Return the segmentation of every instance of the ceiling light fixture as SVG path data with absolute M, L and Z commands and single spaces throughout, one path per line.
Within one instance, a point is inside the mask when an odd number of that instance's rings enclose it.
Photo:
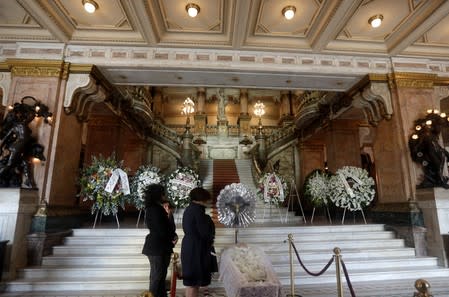
M 282 9 L 282 13 L 287 20 L 289 20 L 293 18 L 295 14 L 296 10 L 296 7 L 294 6 L 287 6 Z
M 374 28 L 376 28 L 380 26 L 382 22 L 383 18 L 383 15 L 379 14 L 377 15 L 375 15 L 369 18 L 368 23 Z
M 192 17 L 192 18 L 197 16 L 200 11 L 200 7 L 196 4 L 192 3 L 188 3 L 186 6 L 186 10 L 189 16 Z
M 82 0 L 82 4 L 83 4 L 85 10 L 89 13 L 94 13 L 99 7 L 97 3 L 93 0 Z

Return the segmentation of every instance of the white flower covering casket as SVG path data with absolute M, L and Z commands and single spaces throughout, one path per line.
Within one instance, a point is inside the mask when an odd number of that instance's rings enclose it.
M 281 284 L 268 258 L 262 250 L 258 248 L 241 244 L 224 250 L 221 254 L 219 271 L 220 273 L 220 280 L 223 281 L 227 296 L 232 297 L 276 297 L 280 295 Z

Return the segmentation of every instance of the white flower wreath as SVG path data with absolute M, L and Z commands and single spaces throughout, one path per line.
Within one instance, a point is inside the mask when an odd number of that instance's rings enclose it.
M 266 173 L 258 180 L 258 185 L 257 194 L 260 199 L 266 203 L 270 203 L 276 204 L 280 203 L 284 201 L 288 193 L 288 185 L 285 179 L 281 176 L 274 173 Z
M 189 194 L 192 189 L 197 187 L 201 185 L 201 182 L 197 173 L 188 167 L 181 167 L 174 171 L 167 179 L 166 186 L 168 195 L 168 199 L 173 203 L 175 207 L 180 208 L 186 207 L 189 202 Z
M 347 209 L 351 211 L 361 210 L 364 207 L 368 206 L 374 198 L 375 195 L 374 182 L 373 178 L 369 177 L 367 170 L 357 167 L 349 166 L 345 166 L 335 172 L 337 173 L 329 179 L 330 198 L 336 206 Z
M 328 174 L 323 172 L 319 170 L 315 170 L 317 171 L 312 172 L 308 178 L 306 178 L 305 187 L 305 197 L 310 200 L 314 207 L 320 207 L 327 206 L 329 202 L 330 197 L 329 196 L 329 178 Z
M 138 210 L 142 210 L 145 204 L 144 201 L 144 192 L 148 185 L 153 184 L 160 184 L 163 180 L 163 176 L 159 173 L 160 169 L 156 167 L 149 165 L 141 165 L 138 169 L 132 179 L 130 187 L 131 193 L 128 198 L 130 203 L 135 206 Z

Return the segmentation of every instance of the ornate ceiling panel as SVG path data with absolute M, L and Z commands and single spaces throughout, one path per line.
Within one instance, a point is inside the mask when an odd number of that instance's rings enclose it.
M 83 10 L 81 0 L 1 0 L 0 5 L 0 42 L 32 41 L 59 42 L 74 45 L 114 45 L 158 47 L 179 47 L 193 49 L 207 48 L 241 50 L 284 52 L 364 55 L 368 54 L 389 56 L 406 55 L 447 58 L 449 51 L 449 1 L 441 0 L 300 0 L 154 0 L 96 0 L 100 8 L 92 15 Z M 186 14 L 186 4 L 194 1 L 200 8 L 199 15 L 193 19 Z M 289 4 L 296 7 L 296 16 L 288 21 L 282 16 L 282 9 Z M 372 28 L 368 23 L 368 19 L 375 14 L 383 14 L 383 24 L 377 28 Z

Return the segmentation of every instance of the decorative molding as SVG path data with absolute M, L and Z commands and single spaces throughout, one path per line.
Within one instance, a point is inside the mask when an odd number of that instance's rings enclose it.
M 369 123 L 375 126 L 383 119 L 391 119 L 393 112 L 390 91 L 387 83 L 375 83 L 373 82 L 364 88 L 363 91 L 356 93 L 353 97 L 352 106 L 363 109 L 366 118 Z
M 71 73 L 67 81 L 66 90 L 64 101 L 63 105 L 66 110 L 67 113 L 70 113 L 70 106 L 71 106 L 74 93 L 78 88 L 87 87 L 87 86 L 91 79 L 90 74 L 73 74 Z
M 11 70 L 12 76 L 20 76 L 43 77 L 56 77 L 61 78 L 66 77 L 67 69 L 67 65 L 63 61 L 47 60 L 21 59 L 7 59 L 6 62 Z
M 5 62 L 0 62 L 0 72 L 10 72 L 10 68 L 8 64 Z
M 2 98 L 2 105 L 5 106 L 6 106 L 8 102 L 9 88 L 11 84 L 11 74 L 8 72 L 0 72 L 0 87 L 2 90 L 3 97 Z
M 106 91 L 90 74 L 73 74 L 69 76 L 67 89 L 64 104 L 64 109 L 67 114 L 75 113 L 79 121 L 87 121 L 89 112 L 93 105 L 96 103 L 104 102 L 107 96 Z
M 70 73 L 90 73 L 93 71 L 94 67 L 94 65 L 92 64 L 72 64 L 74 63 L 70 64 Z
M 411 88 L 426 89 L 433 88 L 435 82 L 438 78 L 436 74 L 424 73 L 419 73 L 399 72 L 395 72 L 387 75 L 392 84 L 399 88 Z
M 445 98 L 449 97 L 449 87 L 447 86 L 435 86 L 434 89 L 434 93 L 437 98 L 438 102 L 439 101 Z

